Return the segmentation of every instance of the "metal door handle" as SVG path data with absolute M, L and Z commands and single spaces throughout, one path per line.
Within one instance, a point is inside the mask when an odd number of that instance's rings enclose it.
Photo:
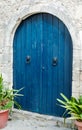
M 54 57 L 52 60 L 52 65 L 55 66 L 57 65 L 58 61 L 57 57 Z
M 31 59 L 30 55 L 29 57 L 28 55 L 26 58 L 26 63 L 30 63 Z

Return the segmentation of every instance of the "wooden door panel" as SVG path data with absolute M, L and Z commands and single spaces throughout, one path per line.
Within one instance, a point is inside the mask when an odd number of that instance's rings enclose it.
M 64 110 L 56 105 L 57 103 L 56 99 L 60 97 L 61 92 L 65 94 L 69 99 L 71 95 L 71 90 L 72 86 L 71 81 L 72 83 L 72 43 L 70 35 L 66 27 L 61 20 L 60 20 L 56 17 L 50 14 L 44 13 L 39 13 L 41 14 L 36 14 L 29 17 L 25 20 L 21 22 L 21 23 L 17 29 L 15 34 L 13 48 L 13 85 L 15 89 L 17 89 L 23 87 L 25 88 L 22 92 L 25 96 L 21 98 L 23 99 L 16 99 L 21 105 L 24 110 L 25 110 L 46 114 L 58 116 L 62 116 Z M 28 58 L 30 58 L 30 62 L 29 60 Z

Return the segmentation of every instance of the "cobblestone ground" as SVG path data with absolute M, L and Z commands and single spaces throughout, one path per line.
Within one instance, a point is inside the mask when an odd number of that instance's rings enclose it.
M 13 114 L 12 115 L 12 119 L 8 121 L 7 125 L 4 129 L 3 127 L 3 130 L 71 130 L 71 128 L 66 128 L 67 126 L 65 127 L 63 124 L 63 120 L 59 119 L 55 119 L 54 117 L 50 116 L 45 116 L 37 114 L 27 112 L 17 111 L 19 110 L 14 110 Z M 68 127 L 70 127 L 70 123 L 68 123 Z

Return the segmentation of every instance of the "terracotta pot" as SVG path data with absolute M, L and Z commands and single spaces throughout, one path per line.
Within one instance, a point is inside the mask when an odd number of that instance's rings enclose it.
M 9 110 L 1 110 L 0 113 L 0 129 L 5 127 L 7 124 L 9 112 Z
M 82 122 L 80 122 L 76 120 L 75 123 L 78 129 L 78 130 L 82 130 Z

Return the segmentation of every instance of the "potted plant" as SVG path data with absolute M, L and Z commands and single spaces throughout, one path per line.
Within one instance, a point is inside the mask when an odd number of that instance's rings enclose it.
M 72 97 L 70 98 L 72 99 L 68 99 L 65 95 L 61 93 L 62 94 L 60 94 L 63 99 L 61 100 L 62 99 L 57 99 L 57 100 L 60 104 L 61 107 L 65 108 L 65 112 L 64 115 L 67 114 L 71 115 L 72 116 L 67 118 L 69 119 L 74 119 L 75 121 L 75 123 L 78 128 L 78 130 L 82 130 L 82 96 L 81 94 L 78 98 Z
M 2 75 L 0 75 L 0 129 L 5 127 L 7 123 L 8 118 L 10 110 L 14 104 L 15 103 L 20 109 L 20 105 L 13 99 L 17 96 L 22 96 L 22 94 L 19 94 L 19 90 L 20 91 L 23 89 L 18 90 L 10 89 L 4 86 Z

